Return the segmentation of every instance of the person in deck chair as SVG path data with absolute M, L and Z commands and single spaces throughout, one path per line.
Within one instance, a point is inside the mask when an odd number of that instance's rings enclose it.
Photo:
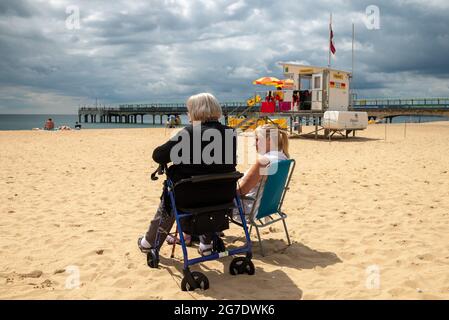
M 263 176 L 268 174 L 268 167 L 272 164 L 276 162 L 289 159 L 290 156 L 288 151 L 289 143 L 287 132 L 280 129 L 276 126 L 272 124 L 266 124 L 257 128 L 255 132 L 256 148 L 258 155 L 258 159 L 245 173 L 243 177 L 239 180 L 238 187 L 238 191 L 242 197 L 246 197 L 255 198 Z M 243 204 L 246 215 L 249 215 L 254 204 L 254 200 L 249 200 L 243 199 Z M 234 218 L 240 219 L 237 211 L 234 211 Z
M 156 148 L 153 153 L 153 160 L 160 164 L 174 163 L 167 169 L 167 174 L 174 183 L 180 180 L 200 175 L 231 173 L 236 170 L 236 139 L 235 130 L 222 124 L 218 121 L 222 114 L 220 104 L 214 96 L 208 93 L 202 93 L 191 97 L 186 102 L 190 125 L 185 127 L 166 143 Z M 156 249 L 156 240 L 159 223 L 163 230 L 160 234 L 157 250 L 162 245 L 175 221 L 174 213 L 170 207 L 170 199 L 164 199 L 164 191 L 159 206 L 155 215 L 148 228 L 146 234 L 138 239 L 139 250 L 146 253 L 151 249 Z M 199 251 L 201 255 L 209 255 L 212 251 L 212 241 L 213 235 L 200 235 L 200 242 Z M 221 157 L 213 152 L 212 162 L 203 155 L 210 152 L 210 145 L 214 142 L 219 143 Z M 179 142 L 184 146 L 186 136 L 188 140 L 187 150 L 180 148 Z M 176 154 L 176 159 L 171 159 L 172 153 Z M 217 142 L 214 133 L 220 137 Z

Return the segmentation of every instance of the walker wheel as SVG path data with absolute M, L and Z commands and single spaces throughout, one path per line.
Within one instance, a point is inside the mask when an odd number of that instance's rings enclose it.
M 232 260 L 229 270 L 231 275 L 238 275 L 246 273 L 246 274 L 250 275 L 254 275 L 255 273 L 255 268 L 253 262 L 249 259 L 245 257 L 237 257 Z
M 209 281 L 207 277 L 203 274 L 199 272 L 192 272 L 191 275 L 194 281 L 194 283 L 189 283 L 188 277 L 185 276 L 182 280 L 181 285 L 182 292 L 183 291 L 193 291 L 196 289 L 206 290 L 209 289 Z
M 149 267 L 154 269 L 157 268 L 158 268 L 159 260 L 159 253 L 157 249 L 152 249 L 148 252 L 147 257 L 147 263 Z

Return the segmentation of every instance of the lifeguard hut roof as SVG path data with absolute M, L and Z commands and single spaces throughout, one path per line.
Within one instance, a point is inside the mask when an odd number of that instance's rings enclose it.
M 289 62 L 279 62 L 278 64 L 282 66 L 285 73 L 290 73 L 290 71 L 286 71 L 286 67 L 294 67 L 294 72 L 292 73 L 308 75 L 313 74 L 320 73 L 325 70 L 330 70 L 336 72 L 344 73 L 347 74 L 351 74 L 351 72 L 336 69 L 325 67 L 312 66 L 308 65 L 304 65 L 299 63 Z

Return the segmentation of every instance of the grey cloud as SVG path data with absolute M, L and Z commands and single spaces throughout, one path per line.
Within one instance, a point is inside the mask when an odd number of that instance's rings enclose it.
M 52 6 L 44 1 L 37 5 L 30 2 L 9 0 L 0 3 L 0 86 L 0 112 L 36 110 L 33 106 L 34 100 L 24 92 L 36 92 L 44 102 L 47 97 L 66 97 L 66 112 L 75 112 L 78 104 L 98 98 L 106 103 L 165 101 L 182 101 L 191 94 L 201 91 L 211 91 L 222 100 L 244 100 L 257 89 L 250 83 L 254 78 L 270 74 L 282 77 L 278 61 L 301 60 L 320 66 L 327 63 L 328 12 L 333 11 L 337 56 L 333 64 L 338 68 L 351 69 L 351 52 L 347 45 L 351 38 L 351 18 L 355 19 L 357 30 L 357 41 L 355 85 L 360 96 L 375 96 L 396 91 L 398 96 L 412 92 L 417 95 L 429 94 L 416 82 L 410 83 L 408 88 L 401 89 L 400 84 L 412 75 L 418 79 L 447 82 L 449 78 L 449 65 L 446 60 L 449 53 L 448 7 L 403 0 L 376 1 L 381 10 L 381 29 L 377 31 L 367 30 L 359 18 L 372 1 L 337 1 L 323 0 L 287 1 L 281 2 L 269 0 L 223 1 L 161 1 L 67 1 L 65 5 Z M 66 5 L 78 5 L 81 13 L 81 30 L 65 29 Z

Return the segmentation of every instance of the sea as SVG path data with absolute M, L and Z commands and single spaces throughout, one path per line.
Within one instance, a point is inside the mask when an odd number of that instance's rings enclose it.
M 52 118 L 55 123 L 55 127 L 63 126 L 68 126 L 74 128 L 75 124 L 78 120 L 78 116 L 76 115 L 36 114 L 0 114 L 0 130 L 30 130 L 34 128 L 42 128 L 48 118 Z M 82 123 L 82 129 L 103 129 L 126 128 L 139 128 L 164 127 L 165 125 L 160 125 L 160 123 L 152 124 L 152 117 L 144 118 L 144 123 L 131 124 L 117 123 Z M 401 116 L 393 118 L 393 123 L 419 123 L 439 121 L 449 121 L 449 118 L 436 116 Z M 181 116 L 181 121 L 183 125 L 187 125 L 188 121 L 186 114 Z M 159 122 L 159 117 L 156 117 L 156 121 Z

